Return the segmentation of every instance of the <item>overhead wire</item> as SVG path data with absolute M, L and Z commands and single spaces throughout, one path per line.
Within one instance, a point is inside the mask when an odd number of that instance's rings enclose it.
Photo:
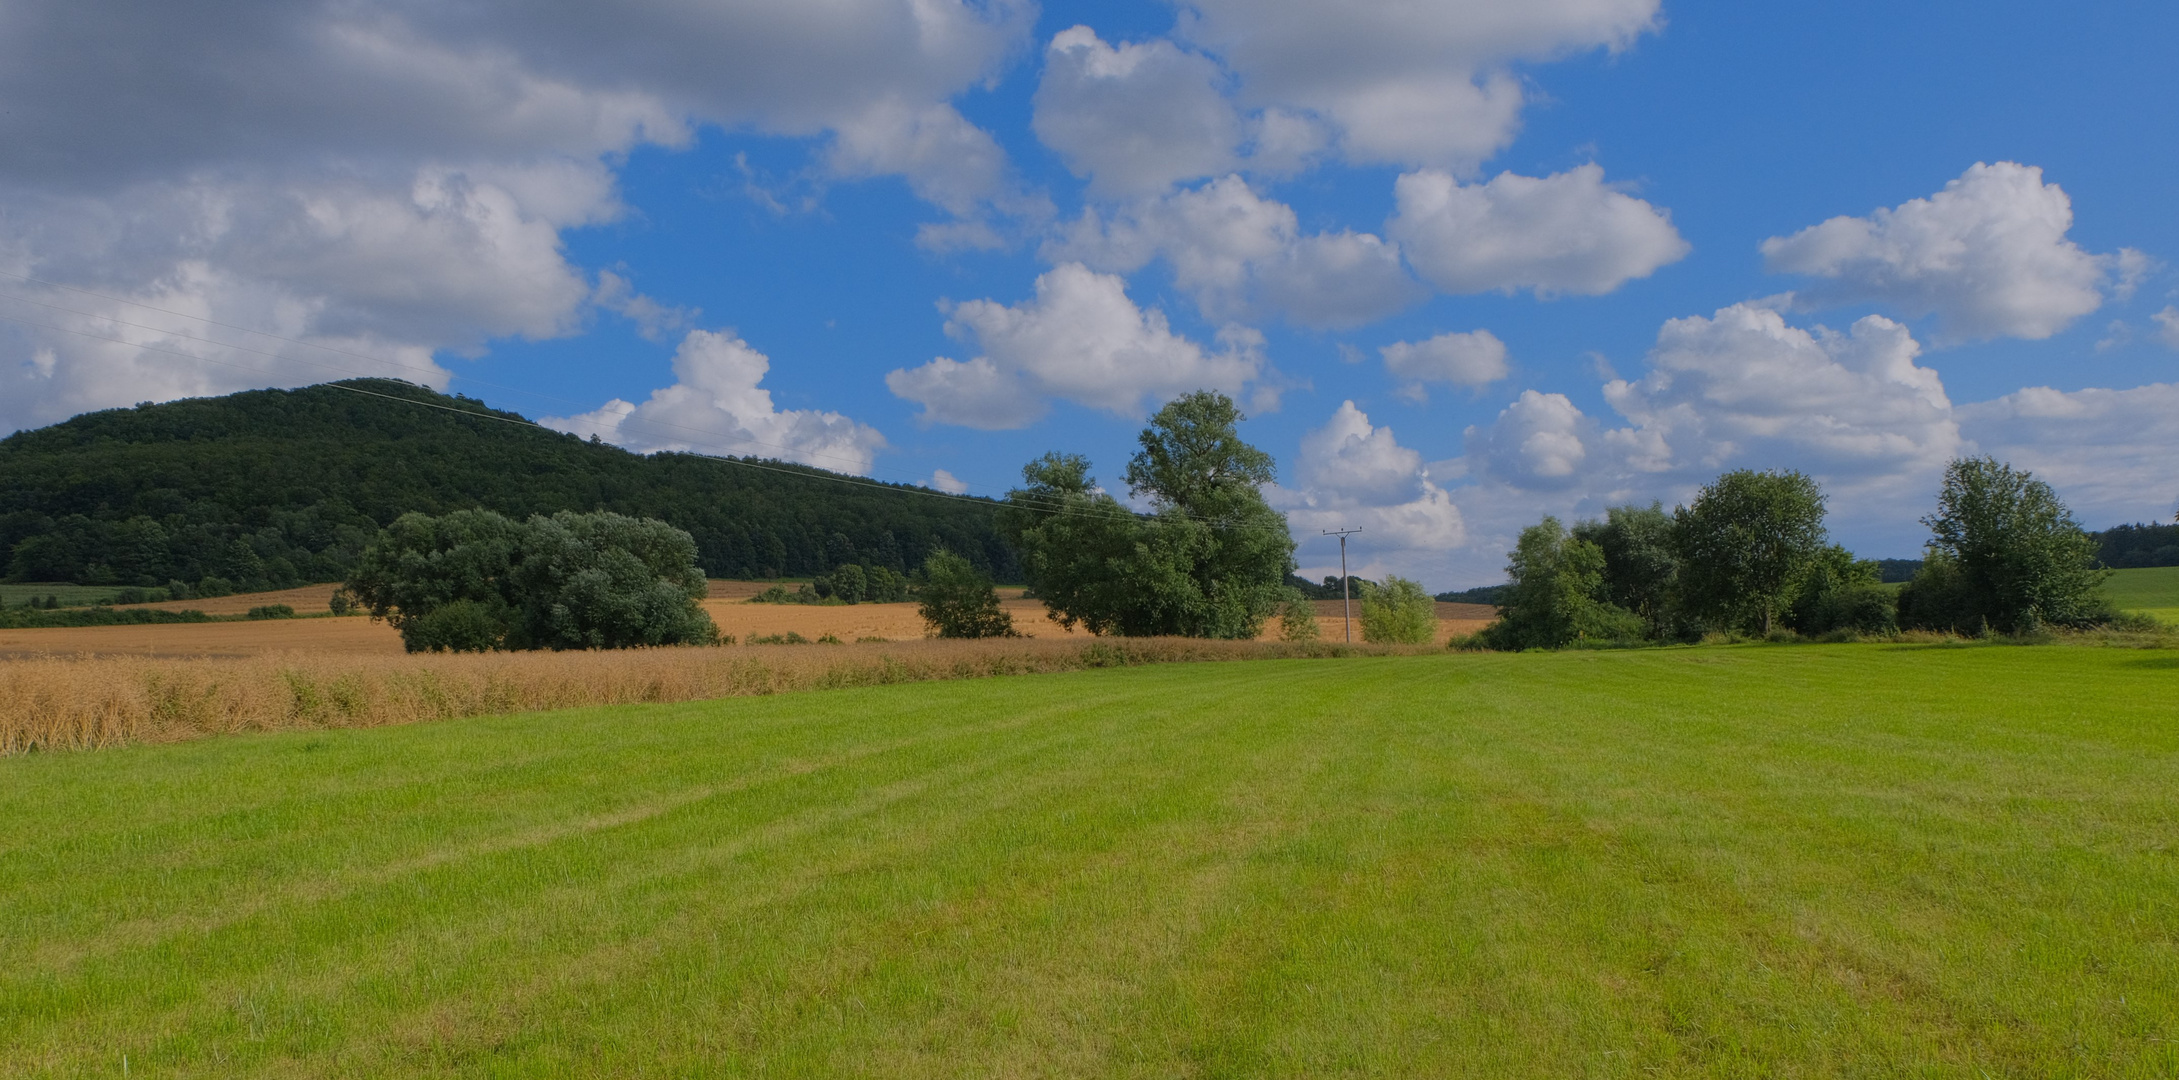
M 1089 511 L 1064 499 L 1015 490 L 1004 500 L 941 491 L 915 485 L 889 483 L 814 469 L 808 470 L 788 468 L 724 454 L 697 453 L 706 460 L 761 471 L 823 480 L 871 490 L 919 495 L 993 508 L 1009 506 L 1056 516 Z M 23 325 L 265 375 L 278 374 L 260 368 L 77 329 L 0 314 L 0 318 Z M 463 408 L 371 391 L 337 382 L 317 384 L 350 393 L 541 430 L 557 435 L 567 434 L 525 418 Z M 1286 530 L 1181 512 L 1179 516 L 1215 529 L 1272 532 Z M 277 353 L 182 335 L 190 340 L 284 360 L 297 359 Z M 170 332 L 98 314 L 71 312 L 159 333 Z M 72 310 L 28 301 L 55 310 Z

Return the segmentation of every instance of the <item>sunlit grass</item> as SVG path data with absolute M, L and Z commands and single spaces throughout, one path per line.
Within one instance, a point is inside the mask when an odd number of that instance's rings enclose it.
M 2179 1067 L 2179 659 L 2165 650 L 1855 645 L 1397 657 L 1162 666 L 488 718 L 379 729 L 283 733 L 0 760 L 0 1074 L 156 1076 L 654 1075 L 1077 1076 L 2168 1076 Z
M 2106 587 L 2106 593 L 2120 610 L 2144 612 L 2170 624 L 2179 625 L 2179 567 L 2158 567 L 2115 570 Z

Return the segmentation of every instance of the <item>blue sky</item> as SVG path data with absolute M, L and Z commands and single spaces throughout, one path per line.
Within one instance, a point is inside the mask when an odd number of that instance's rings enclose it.
M 761 454 L 995 496 L 1045 449 L 1085 451 L 1115 480 L 1146 410 L 1177 390 L 1213 384 L 1250 408 L 1246 434 L 1281 462 L 1274 498 L 1302 536 L 1355 524 L 1362 571 L 1407 573 L 1437 589 L 1495 581 L 1513 533 L 1547 513 L 1580 518 L 1622 501 L 1677 500 L 1728 467 L 1801 468 L 1824 480 L 1838 538 L 1868 556 L 1912 556 L 1944 461 L 1989 452 L 2050 478 L 2090 527 L 2170 516 L 2179 497 L 2179 229 L 2170 210 L 2179 99 L 2167 54 L 2179 17 L 2171 4 L 1834 4 L 1794 9 L 1647 0 L 1061 3 L 835 0 L 823 5 L 634 3 L 606 18 L 580 5 L 383 3 L 218 3 L 186 19 L 153 4 L 1 3 L 0 99 L 0 430 L 45 424 L 86 409 L 365 373 L 407 376 L 631 446 Z M 1300 561 L 1322 573 L 1337 548 L 1310 539 Z

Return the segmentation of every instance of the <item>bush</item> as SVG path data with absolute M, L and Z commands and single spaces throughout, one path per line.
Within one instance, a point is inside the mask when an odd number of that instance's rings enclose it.
M 1434 599 L 1417 582 L 1396 576 L 1388 576 L 1383 584 L 1364 588 L 1361 598 L 1361 627 L 1364 640 L 1372 643 L 1427 644 L 1434 638 L 1436 627 Z
M 1289 642 L 1317 641 L 1320 637 L 1320 630 L 1315 614 L 1313 602 L 1297 592 L 1286 600 L 1280 607 L 1280 639 Z
M 298 617 L 294 608 L 286 604 L 273 604 L 252 607 L 248 609 L 245 618 L 251 620 L 291 619 Z
M 1899 597 L 1881 583 L 1882 569 L 1877 562 L 1856 559 L 1842 547 L 1832 546 L 1820 554 L 1805 571 L 1798 595 L 1786 618 L 1789 626 L 1807 636 L 1874 634 L 1882 635 L 1894 633 L 1898 626 Z
M 923 569 L 920 614 L 933 633 L 942 638 L 985 638 L 1018 636 L 1007 613 L 1002 610 L 991 581 L 964 558 L 942 548 L 927 560 Z

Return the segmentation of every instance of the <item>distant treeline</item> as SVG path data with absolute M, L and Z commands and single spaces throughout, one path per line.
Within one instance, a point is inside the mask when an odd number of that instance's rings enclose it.
M 565 510 L 608 511 L 663 520 L 691 533 L 706 574 L 729 578 L 805 577 L 853 563 L 904 572 L 944 546 L 1001 580 L 1019 580 L 1019 563 L 993 530 L 990 503 L 939 497 L 905 485 L 845 484 L 822 470 L 774 462 L 666 452 L 647 456 L 518 423 L 517 415 L 394 380 L 355 380 L 344 385 L 403 400 L 355 394 L 333 385 L 254 392 L 93 413 L 0 440 L 0 566 L 10 580 L 153 587 L 179 582 L 202 594 L 343 580 L 380 529 L 405 513 L 484 509 L 519 518 Z

